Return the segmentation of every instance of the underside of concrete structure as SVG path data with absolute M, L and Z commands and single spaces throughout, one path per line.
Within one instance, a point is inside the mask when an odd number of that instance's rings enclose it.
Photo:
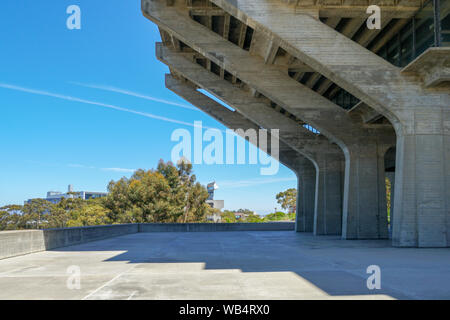
M 450 252 L 442 249 L 392 248 L 387 240 L 365 240 L 343 241 L 337 236 L 314 236 L 310 233 L 297 233 L 290 231 L 241 231 L 237 232 L 165 232 L 137 233 L 0 260 L 0 299 L 87 299 L 120 299 L 127 300 L 143 299 L 218 300 L 325 299 L 448 299 L 450 295 Z M 374 264 L 380 265 L 382 278 L 380 290 L 369 290 L 367 286 L 367 267 Z M 68 285 L 74 266 L 80 273 L 79 287 Z
M 142 14 L 159 26 L 162 42 L 156 45 L 156 57 L 169 67 L 171 74 L 166 77 L 166 87 L 232 129 L 258 128 L 279 130 L 279 160 L 298 175 L 297 231 L 312 232 L 316 235 L 339 235 L 344 239 L 388 239 L 390 226 L 393 246 L 406 247 L 450 247 L 450 53 L 447 32 L 450 9 L 448 1 L 425 1 L 415 0 L 369 1 L 381 9 L 380 28 L 368 28 L 367 1 L 341 1 L 221 0 L 142 0 Z M 388 223 L 385 182 L 386 177 L 394 186 Z M 229 110 L 198 90 L 203 89 L 235 110 Z M 399 32 L 410 35 L 411 47 Z

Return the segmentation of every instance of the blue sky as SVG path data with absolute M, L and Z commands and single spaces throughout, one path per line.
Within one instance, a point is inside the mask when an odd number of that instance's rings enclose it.
M 0 205 L 15 203 L 20 204 L 28 198 L 41 197 L 49 190 L 66 191 L 68 184 L 74 184 L 75 190 L 106 191 L 108 181 L 131 175 L 134 168 L 155 168 L 159 159 L 169 160 L 172 148 L 177 144 L 169 139 L 175 129 L 182 128 L 193 132 L 192 123 L 202 121 L 204 127 L 226 128 L 165 88 L 164 76 L 169 70 L 155 58 L 155 42 L 161 40 L 156 26 L 141 15 L 140 0 L 50 0 L 40 1 L 18 0 L 1 0 L 0 5 L 0 99 L 1 103 L 0 150 Z M 216 193 L 216 199 L 224 199 L 226 209 L 250 208 L 260 213 L 268 213 L 278 206 L 275 199 L 275 193 L 297 185 L 294 172 L 282 166 L 276 176 L 260 176 L 260 165 L 203 165 L 194 165 L 195 174 L 202 184 L 215 180 L 220 188 Z M 74 4 L 80 6 L 82 15 L 82 30 L 68 30 L 66 7 Z

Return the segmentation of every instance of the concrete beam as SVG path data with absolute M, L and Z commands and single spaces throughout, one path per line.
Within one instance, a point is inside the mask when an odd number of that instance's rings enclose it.
M 424 78 L 424 85 L 427 87 L 433 87 L 437 88 L 446 85 L 450 90 L 450 48 L 446 47 L 441 47 L 437 48 L 429 48 L 412 62 L 402 69 L 402 73 L 411 73 L 416 74 Z
M 172 50 L 160 43 L 156 43 L 157 58 L 164 63 L 200 88 L 204 89 L 224 102 L 234 108 L 248 119 L 267 130 L 276 129 L 280 130 L 279 138 L 300 153 L 314 161 L 316 153 L 321 153 L 325 150 L 331 154 L 342 154 L 340 148 L 321 135 L 314 134 L 309 130 L 299 125 L 293 120 L 286 117 L 269 106 L 264 100 L 253 97 L 251 93 L 242 90 L 202 67 L 201 65 L 195 63 L 184 54 Z

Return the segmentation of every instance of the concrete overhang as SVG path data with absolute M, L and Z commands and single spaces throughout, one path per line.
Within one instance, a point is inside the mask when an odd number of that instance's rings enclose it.
M 423 78 L 424 86 L 428 88 L 433 88 L 445 86 L 445 87 L 450 86 L 450 47 L 433 47 L 428 49 L 413 61 L 401 70 L 402 73 L 411 73 L 419 75 Z

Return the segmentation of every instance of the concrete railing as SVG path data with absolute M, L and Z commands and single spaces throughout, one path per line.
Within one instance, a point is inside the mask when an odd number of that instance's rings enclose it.
M 48 250 L 93 241 L 99 240 L 122 235 L 134 233 L 138 232 L 139 228 L 139 224 L 123 224 L 119 225 L 93 226 L 55 229 L 37 230 L 11 231 L 6 231 L 0 232 L 0 259 L 36 252 Z
M 209 232 L 232 231 L 293 231 L 295 222 L 272 222 L 270 223 L 193 223 L 177 224 L 173 223 L 165 224 L 129 224 L 98 226 L 37 230 L 4 231 L 0 232 L 0 259 L 12 257 L 36 252 L 54 249 L 123 235 L 141 232 Z
M 182 223 L 178 224 L 174 223 L 148 224 L 140 224 L 139 232 L 210 232 L 233 231 L 290 231 L 295 229 L 295 222 L 270 222 L 266 223 Z

